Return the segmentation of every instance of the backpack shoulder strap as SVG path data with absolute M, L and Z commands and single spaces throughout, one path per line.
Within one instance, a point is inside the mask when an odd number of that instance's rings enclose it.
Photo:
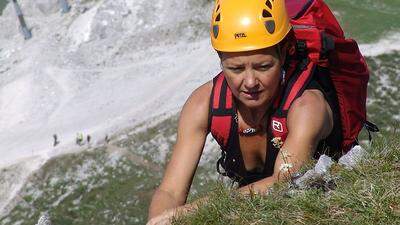
M 294 100 L 301 96 L 304 91 L 311 80 L 314 73 L 316 67 L 315 63 L 307 59 L 303 59 L 303 60 L 297 63 L 295 68 L 293 74 L 290 75 L 290 79 L 283 93 L 278 107 L 274 109 L 274 111 L 270 118 L 268 128 L 268 143 L 269 149 L 267 152 L 265 165 L 264 172 L 269 175 L 272 175 L 274 169 L 275 161 L 279 152 L 279 148 L 275 147 L 274 143 L 276 138 L 284 143 L 288 134 L 287 123 L 287 117 L 288 111 L 290 107 Z
M 235 110 L 234 106 L 232 93 L 228 86 L 228 85 L 223 73 L 222 72 L 213 79 L 213 86 L 210 99 L 209 124 L 209 130 L 222 149 L 223 150 L 227 150 L 229 143 L 229 139 L 233 130 L 233 125 L 235 114 Z
M 294 101 L 296 99 L 302 95 L 306 87 L 310 81 L 314 73 L 315 67 L 316 67 L 315 63 L 311 61 L 306 58 L 301 62 L 298 65 L 297 71 L 295 73 L 293 77 L 289 82 L 283 97 L 281 105 L 281 109 L 283 112 L 287 112 Z
M 294 73 L 291 77 L 286 87 L 281 100 L 278 108 L 274 112 L 270 119 L 270 123 L 272 138 L 280 137 L 282 141 L 285 141 L 288 133 L 287 124 L 286 125 L 288 110 L 289 112 L 290 107 L 295 100 L 302 95 L 307 86 L 311 80 L 315 70 L 316 66 L 314 62 L 307 59 L 302 60 L 304 61 L 298 63 L 296 69 Z

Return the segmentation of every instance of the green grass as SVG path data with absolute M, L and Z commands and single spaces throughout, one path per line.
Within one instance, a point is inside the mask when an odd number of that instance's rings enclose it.
M 393 53 L 381 55 L 376 57 L 368 57 L 367 62 L 370 68 L 371 73 L 368 88 L 368 99 L 367 103 L 368 113 L 368 119 L 377 124 L 381 129 L 389 128 L 395 122 L 400 123 L 400 94 L 399 90 L 400 78 L 399 74 L 400 72 L 400 52 L 393 52 Z
M 41 213 L 48 212 L 53 225 L 82 224 L 143 224 L 152 192 L 160 178 L 160 174 L 147 169 L 133 163 L 123 155 L 119 156 L 107 153 L 103 147 L 76 154 L 71 154 L 58 157 L 49 161 L 29 179 L 19 195 L 22 199 L 17 205 L 7 216 L 0 219 L 0 224 L 35 224 Z
M 11 212 L 0 219 L 0 225 L 19 224 L 23 225 L 36 224 L 42 212 L 48 212 L 53 225 L 84 224 L 102 224 L 106 225 L 113 224 L 144 224 L 147 218 L 147 212 L 153 191 L 160 183 L 166 156 L 169 157 L 176 135 L 177 116 L 173 116 L 153 125 L 140 132 L 126 131 L 125 138 L 119 141 L 115 140 L 108 147 L 104 146 L 86 150 L 81 152 L 59 156 L 50 160 L 30 177 L 18 195 L 20 199 Z M 206 192 L 213 183 L 214 163 L 212 162 L 198 168 L 194 181 L 190 198 L 195 198 Z M 164 151 L 165 157 L 158 157 Z M 0 173 L 9 173 L 6 169 Z
M 383 37 L 389 32 L 396 32 L 400 31 L 400 23 L 396 22 L 400 20 L 400 1 L 386 0 L 377 1 L 369 0 L 325 0 L 332 10 L 339 12 L 338 18 L 341 25 L 347 36 L 348 36 L 362 42 L 372 42 Z
M 0 0 L 0 17 L 2 15 L 3 11 L 8 3 L 8 0 Z
M 369 156 L 353 170 L 348 170 L 336 164 L 330 169 L 335 186 L 334 190 L 327 191 L 320 188 L 314 188 L 306 190 L 289 189 L 287 184 L 277 184 L 269 195 L 263 196 L 257 195 L 245 197 L 221 185 L 216 186 L 211 193 L 210 200 L 205 204 L 194 214 L 176 218 L 173 224 L 305 224 L 400 224 L 400 167 L 400 131 L 391 131 L 375 139 L 368 151 Z

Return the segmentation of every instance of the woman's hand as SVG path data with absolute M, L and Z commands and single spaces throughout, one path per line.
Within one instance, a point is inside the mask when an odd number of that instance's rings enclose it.
M 172 219 L 175 214 L 175 209 L 170 209 L 172 210 L 168 210 L 160 215 L 151 219 L 146 225 L 170 225 L 172 221 Z
M 189 213 L 194 212 L 197 208 L 195 204 L 186 204 L 186 205 L 178 207 L 174 209 L 171 209 L 166 211 L 160 215 L 150 220 L 146 225 L 170 225 L 174 216 L 181 214 L 185 214 Z
M 146 225 L 170 225 L 174 216 L 179 215 L 183 215 L 193 213 L 198 209 L 198 204 L 200 204 L 205 203 L 208 199 L 208 197 L 204 197 L 195 201 L 192 203 L 181 206 L 174 209 L 171 209 L 166 211 L 160 215 L 151 219 Z

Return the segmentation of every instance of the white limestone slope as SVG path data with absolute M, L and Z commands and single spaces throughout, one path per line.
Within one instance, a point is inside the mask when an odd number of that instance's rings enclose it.
M 209 43 L 206 24 L 199 20 L 210 9 L 199 7 L 203 4 L 192 0 L 185 3 L 175 0 L 149 2 L 144 0 L 132 2 L 127 0 L 105 1 L 95 1 L 84 4 L 77 1 L 73 2 L 72 11 L 64 15 L 55 9 L 57 1 L 33 1 L 20 1 L 28 26 L 32 28 L 33 38 L 25 42 L 18 30 L 16 17 L 10 4 L 0 19 L 0 156 L 0 168 L 31 157 L 48 157 L 74 147 L 75 133 L 80 132 L 91 135 L 95 142 L 103 140 L 105 135 L 137 124 L 159 115 L 176 112 L 191 92 L 199 85 L 211 79 L 218 70 L 218 63 Z M 61 142 L 55 149 L 52 145 L 52 134 L 57 134 Z
M 398 32 L 390 32 L 392 33 L 385 34 L 385 36 L 381 38 L 378 42 L 373 43 L 363 44 L 360 45 L 360 49 L 363 55 L 366 56 L 373 57 L 385 54 L 390 54 L 391 52 L 400 51 L 400 33 Z

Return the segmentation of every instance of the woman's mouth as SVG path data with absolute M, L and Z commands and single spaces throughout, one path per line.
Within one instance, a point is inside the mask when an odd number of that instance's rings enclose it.
M 257 91 L 242 91 L 242 92 L 247 99 L 256 100 L 258 99 L 260 94 L 263 91 L 259 90 Z

